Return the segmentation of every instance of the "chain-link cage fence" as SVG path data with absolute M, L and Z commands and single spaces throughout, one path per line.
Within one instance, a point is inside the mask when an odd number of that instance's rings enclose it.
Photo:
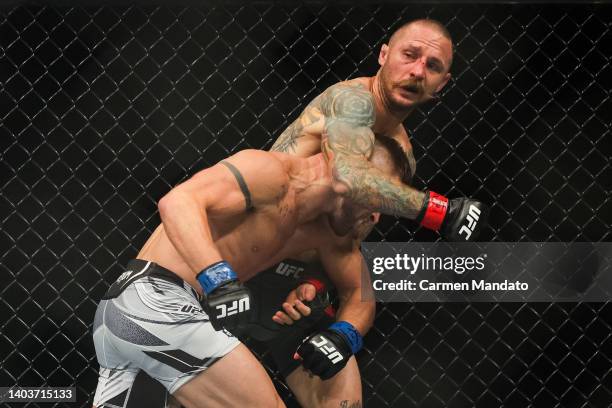
M 62 7 L 19 6 L 1 9 L 0 189 L 1 296 L 0 386 L 77 386 L 77 406 L 90 406 L 98 375 L 90 328 L 98 301 L 129 259 L 133 258 L 159 220 L 155 203 L 166 191 L 192 173 L 246 147 L 267 148 L 313 97 L 337 81 L 376 73 L 378 50 L 393 29 L 406 19 L 432 16 L 446 25 L 455 39 L 456 51 L 451 81 L 438 100 L 414 112 L 406 122 L 418 158 L 416 184 L 450 196 L 466 195 L 494 204 L 483 239 L 503 241 L 609 241 L 612 216 L 611 183 L 612 6 L 603 4 L 527 5 L 346 5 L 257 3 L 191 7 L 158 6 Z M 364 386 L 365 407 L 612 407 L 612 309 L 608 303 L 379 304 L 376 321 L 358 358 Z M 438 236 L 402 219 L 386 218 L 380 224 L 369 240 L 435 240 Z M 296 405 L 286 387 L 276 380 L 279 391 L 290 407 Z

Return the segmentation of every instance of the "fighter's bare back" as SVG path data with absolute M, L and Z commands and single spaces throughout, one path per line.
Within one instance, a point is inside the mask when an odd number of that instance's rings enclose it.
M 281 153 L 246 150 L 225 159 L 240 172 L 251 195 L 252 209 L 248 210 L 245 205 L 246 199 L 234 174 L 222 162 L 196 174 L 189 180 L 175 188 L 185 190 L 185 194 L 191 194 L 190 189 L 198 189 L 203 198 L 199 201 L 206 207 L 201 209 L 210 232 L 212 240 L 222 259 L 228 261 L 243 281 L 247 280 L 258 272 L 296 253 L 314 248 L 321 243 L 316 234 L 319 215 L 334 208 L 334 200 L 338 195 L 334 193 L 327 165 L 321 154 L 306 158 L 301 158 Z M 196 280 L 197 266 L 190 264 L 168 235 L 167 230 L 171 221 L 166 221 L 158 226 L 139 253 L 137 258 L 154 262 L 170 270 L 199 290 L 200 286 Z M 190 220 L 196 229 L 199 220 Z M 206 236 L 198 236 L 202 241 L 206 241 Z M 160 201 L 160 214 L 164 206 Z

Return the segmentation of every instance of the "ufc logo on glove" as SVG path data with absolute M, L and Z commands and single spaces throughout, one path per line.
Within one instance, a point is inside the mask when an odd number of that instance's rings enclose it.
M 459 235 L 465 232 L 465 240 L 469 240 L 470 237 L 475 228 L 480 216 L 481 212 L 479 208 L 474 205 L 470 205 L 467 217 L 466 216 L 467 225 L 462 225 L 461 230 L 460 228 Z
M 223 318 L 227 316 L 231 316 L 248 310 L 250 309 L 250 300 L 247 296 L 247 298 L 243 298 L 238 300 L 234 300 L 229 308 L 227 304 L 219 304 L 215 308 L 221 312 L 215 318 Z
M 310 342 L 316 347 L 331 360 L 333 364 L 343 360 L 342 354 L 323 336 L 319 336 L 319 342 L 314 337 Z

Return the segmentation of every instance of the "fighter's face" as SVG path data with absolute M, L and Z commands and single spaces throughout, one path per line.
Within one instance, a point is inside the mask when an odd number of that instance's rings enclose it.
M 403 29 L 394 36 L 388 45 L 383 45 L 379 57 L 381 68 L 379 74 L 382 89 L 392 109 L 399 111 L 404 111 L 429 100 L 444 87 L 450 78 L 449 70 L 452 58 L 452 45 L 449 39 L 445 38 L 437 29 L 426 24 L 415 23 Z

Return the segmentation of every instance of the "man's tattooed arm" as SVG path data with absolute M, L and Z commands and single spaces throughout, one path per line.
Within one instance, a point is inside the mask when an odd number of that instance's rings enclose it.
M 418 216 L 424 201 L 424 193 L 409 186 L 392 182 L 388 177 L 369 162 L 373 150 L 374 136 L 371 128 L 375 120 L 374 102 L 370 93 L 361 85 L 341 83 L 331 87 L 321 95 L 320 108 L 325 118 L 325 131 L 323 137 L 322 149 L 328 159 L 333 162 L 336 181 L 347 189 L 352 200 L 359 204 L 385 213 L 414 219 Z
M 303 127 L 300 122 L 300 118 L 298 118 L 281 134 L 273 145 L 270 150 L 275 151 L 286 153 L 295 153 L 295 148 L 297 144 L 297 139 L 300 137 Z
M 309 104 L 298 118 L 290 125 L 285 130 L 278 138 L 271 148 L 270 150 L 280 152 L 292 154 L 298 153 L 298 139 L 303 136 L 303 132 L 318 121 L 322 119 L 322 116 L 318 108 L 319 101 L 319 97 L 317 97 Z

